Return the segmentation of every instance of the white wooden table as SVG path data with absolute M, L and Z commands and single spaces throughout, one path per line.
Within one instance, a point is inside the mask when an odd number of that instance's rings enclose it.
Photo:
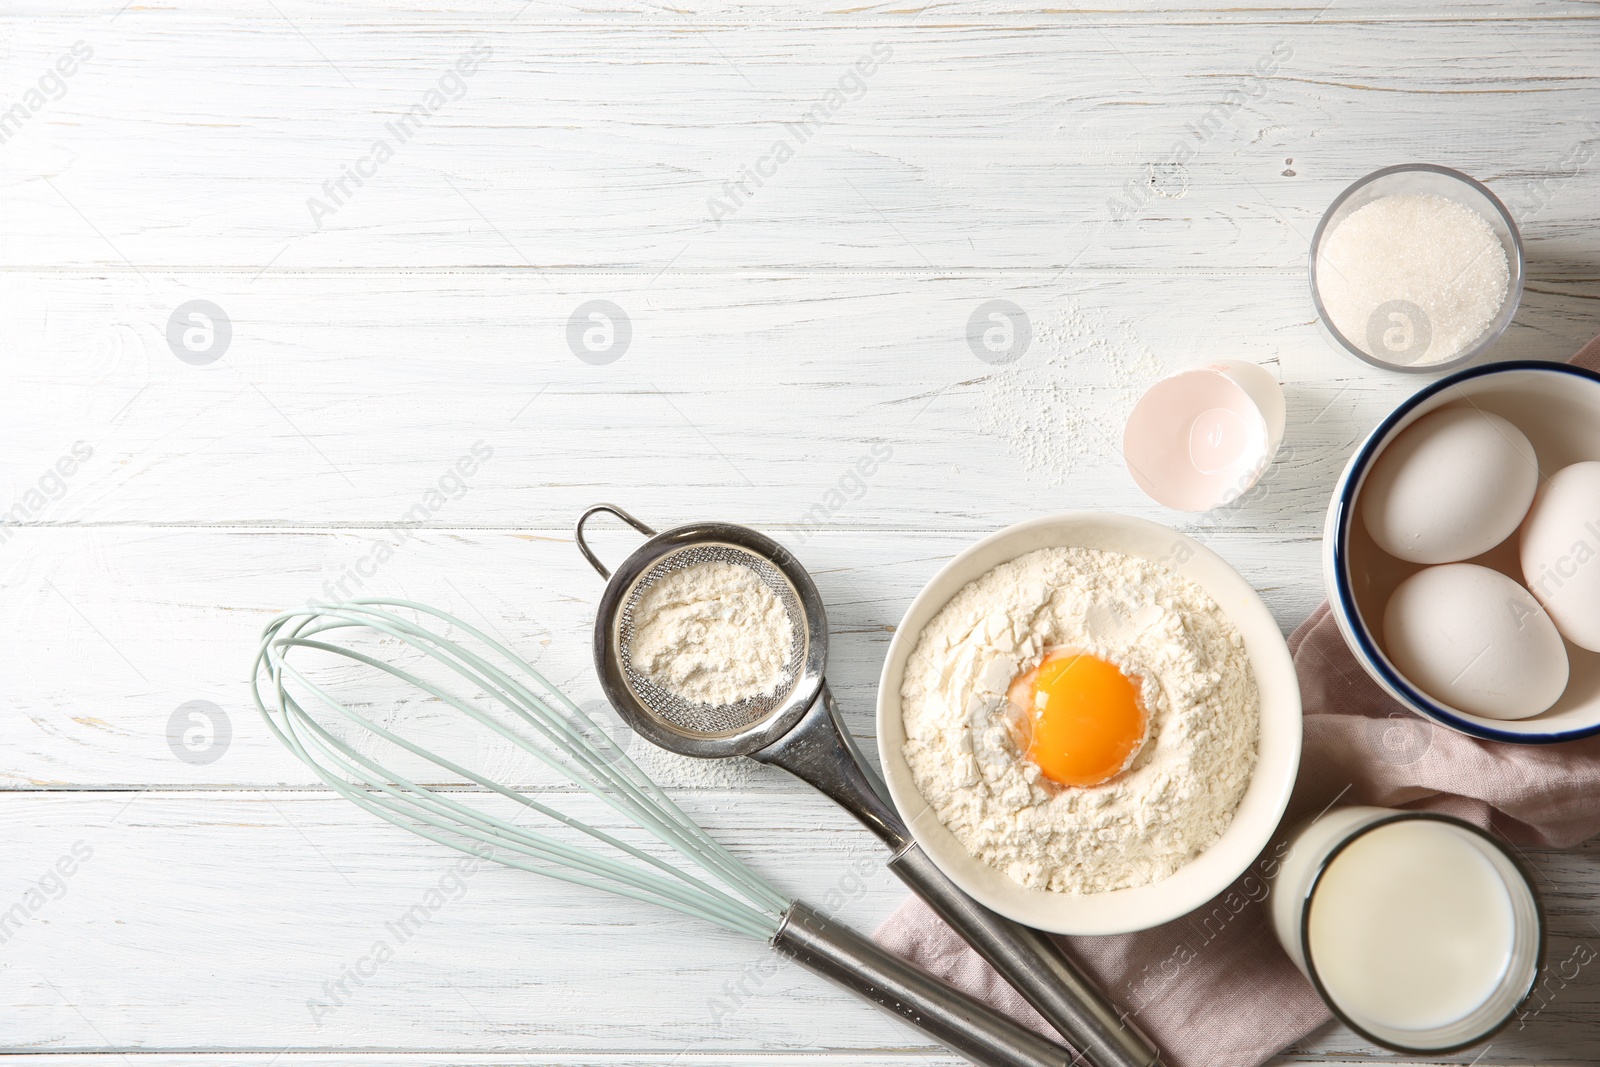
M 950 1057 L 795 968 L 780 968 L 730 1017 L 712 1019 L 711 999 L 750 974 L 764 947 L 504 869 L 482 871 L 336 1012 L 310 1005 L 443 877 L 452 858 L 333 799 L 271 740 L 243 683 L 255 633 L 274 612 L 336 588 L 401 594 L 489 619 L 579 700 L 596 700 L 588 636 L 600 582 L 574 551 L 569 526 L 585 505 L 611 500 L 662 526 L 708 517 L 747 522 L 786 538 L 817 577 L 832 617 L 831 677 L 848 721 L 866 737 L 882 653 L 905 605 L 939 564 L 983 532 L 1054 508 L 1120 509 L 1198 532 L 1260 588 L 1287 631 L 1321 599 L 1317 548 L 1327 491 L 1356 439 L 1419 382 L 1372 371 L 1330 351 L 1315 333 L 1303 275 L 1308 234 L 1337 190 L 1377 166 L 1418 159 L 1464 168 L 1514 204 L 1528 245 L 1528 293 L 1497 355 L 1563 358 L 1600 328 L 1600 7 L 1533 0 L 1448 0 L 1408 14 L 1378 0 L 1254 7 L 1190 0 L 1151 13 L 1119 0 L 1084 11 L 989 0 L 823 7 L 789 0 L 389 2 L 10 0 L 4 6 L 1 497 L 12 501 L 0 548 L 0 809 L 6 845 L 0 897 L 0 1044 L 15 1063 L 244 1064 L 670 1063 L 950 1064 Z M 1291 425 L 1278 464 L 1244 505 L 1197 519 L 1151 505 L 1129 481 L 1113 444 L 1127 406 L 1157 374 L 1221 355 L 1270 364 L 1286 383 Z M 903 898 L 890 876 L 844 881 L 850 857 L 874 846 L 839 810 L 777 773 L 744 771 L 682 788 L 685 805 L 780 886 L 815 900 L 839 892 L 847 919 L 868 930 Z M 1600 984 L 1592 967 L 1551 989 L 1540 1015 L 1454 1063 L 1600 1063 Z M 1600 846 L 1537 856 L 1553 924 L 1551 961 L 1599 943 Z M 968 341 L 968 319 L 991 299 L 1022 309 L 1032 342 L 1009 367 L 982 361 Z M 1287 1062 L 1393 1061 L 1333 1027 L 1286 1053 Z M 493 452 L 469 480 L 451 473 L 473 446 Z

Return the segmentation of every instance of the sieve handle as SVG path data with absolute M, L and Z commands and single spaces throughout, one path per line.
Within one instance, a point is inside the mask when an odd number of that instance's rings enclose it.
M 780 767 L 823 793 L 853 815 L 892 850 L 899 851 L 913 840 L 880 782 L 860 754 L 839 719 L 831 692 L 826 684 L 800 720 L 786 734 L 764 747 L 748 754 L 752 760 Z
M 848 738 L 826 685 L 799 723 L 778 741 L 750 754 L 751 759 L 781 767 L 808 783 L 848 810 L 894 852 L 889 868 L 931 907 L 1082 1054 L 1089 1067 L 1151 1067 L 1159 1062 L 1159 1051 L 1096 987 L 1050 937 L 989 910 L 970 898 L 925 855 Z
M 915 1027 L 980 1067 L 1067 1067 L 1075 1061 L 1071 1051 L 1043 1037 L 926 972 L 919 970 L 848 928 L 834 922 L 800 902 L 793 903 L 772 943 L 778 951 Z
M 586 522 L 595 514 L 608 513 L 620 519 L 647 537 L 655 536 L 656 531 L 643 523 L 621 508 L 607 504 L 598 504 L 588 509 L 580 516 L 575 525 L 575 540 L 581 553 L 603 579 L 610 579 L 611 571 L 599 559 L 587 542 L 584 530 Z
M 1095 1067 L 1152 1067 L 1160 1062 L 1158 1049 L 1104 995 L 1048 935 L 1006 918 L 977 903 L 950 880 L 914 842 L 897 853 L 887 866 L 987 961 Z

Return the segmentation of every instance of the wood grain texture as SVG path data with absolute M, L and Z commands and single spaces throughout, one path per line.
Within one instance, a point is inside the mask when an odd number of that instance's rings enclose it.
M 0 796 L 11 861 L 0 901 L 21 900 L 31 881 L 79 842 L 80 868 L 27 921 L 8 929 L 6 990 L 20 1009 L 7 1024 L 10 1044 L 23 1048 L 188 1050 L 392 1048 L 396 1033 L 417 1050 L 675 1053 L 856 1049 L 884 1053 L 922 1044 L 912 1032 L 794 967 L 768 968 L 764 945 L 622 901 L 493 865 L 452 880 L 450 852 L 379 823 L 335 797 L 298 791 L 238 792 L 197 803 L 192 794 L 151 790 Z M 903 890 L 878 863 L 879 845 L 822 797 L 798 793 L 781 803 L 749 803 L 743 793 L 707 792 L 684 798 L 688 813 L 778 886 L 867 929 L 900 902 Z M 1592 845 L 1534 856 L 1552 920 L 1551 959 L 1596 940 L 1589 896 L 1600 854 Z M 1590 982 L 1560 990 L 1540 1018 L 1496 1041 L 1503 1062 L 1582 1062 L 1587 1035 L 1556 1021 L 1585 1019 L 1600 1006 L 1600 991 Z M 324 985 L 372 954 L 381 939 L 393 953 L 338 1006 Z M 390 925 L 435 889 L 443 892 L 426 925 L 402 940 Z M 566 808 L 607 828 L 618 824 L 597 802 L 571 797 Z M 1360 1043 L 1334 1032 L 1318 1042 L 1318 1054 L 1360 1055 Z M 750 994 L 724 1004 L 742 976 Z M 871 863 L 867 875 L 851 873 L 858 856 Z
M 370 565 L 377 541 L 400 542 L 360 590 L 403 594 L 486 619 L 580 701 L 597 699 L 587 642 L 600 581 L 575 554 L 569 524 L 590 503 L 609 498 L 664 526 L 710 516 L 761 525 L 789 544 L 816 576 L 830 613 L 830 680 L 857 735 L 870 731 L 878 671 L 894 625 L 927 576 L 981 533 L 1050 509 L 1105 508 L 1162 520 L 1201 537 L 1258 587 L 1286 631 L 1322 598 L 1317 545 L 1328 491 L 1355 442 L 1418 383 L 1341 359 L 1317 337 L 1303 277 L 1308 236 L 1330 198 L 1369 169 L 1414 158 L 1462 167 L 1499 191 L 1523 222 L 1529 291 L 1496 356 L 1564 359 L 1600 327 L 1600 181 L 1580 150 L 1600 143 L 1600 8 L 1555 0 L 1459 0 L 1422 9 L 1367 0 L 1048 7 L 1001 0 L 809 5 L 786 0 L 542 0 L 489 4 L 308 0 L 190 5 L 21 0 L 0 10 L 4 34 L 0 121 L 0 511 L 1 832 L 10 845 L 0 916 L 81 840 L 94 854 L 0 945 L 0 1049 L 18 1064 L 285 1065 L 608 1064 L 954 1064 L 911 1032 L 789 966 L 766 973 L 764 947 L 505 870 L 483 870 L 349 1002 L 317 1022 L 307 1005 L 442 876 L 452 858 L 322 794 L 258 723 L 243 681 L 265 619 Z M 1162 373 L 1220 355 L 1266 363 L 1286 384 L 1291 424 L 1276 466 L 1242 505 L 1195 517 L 1159 509 L 1136 490 L 1117 453 L 1121 420 L 1141 389 Z M 882 870 L 845 885 L 851 861 L 874 846 L 842 813 L 778 772 L 697 768 L 651 764 L 704 823 L 776 882 L 869 928 L 904 896 Z M 1600 987 L 1590 966 L 1490 1046 L 1439 1063 L 1600 1064 Z M 1595 942 L 1599 848 L 1533 856 L 1552 919 L 1551 963 Z M 973 311 L 999 297 L 1025 310 L 1034 341 L 1010 368 L 981 362 L 966 341 Z M 166 336 L 175 307 L 200 298 L 224 310 L 233 338 L 217 363 L 180 362 Z M 633 338 L 620 361 L 591 365 L 567 341 L 574 310 L 597 298 L 622 308 Z M 834 89 L 843 103 L 720 219 L 711 207 Z M 172 746 L 193 700 L 216 706 L 232 736 L 213 763 L 181 759 Z M 1331 1027 L 1281 1056 L 1282 1064 L 1396 1062 Z M 708 1006 L 723 986 L 757 974 L 762 986 L 725 1020 Z M 473 46 L 490 50 L 471 77 L 440 81 Z M 80 41 L 92 54 L 58 84 L 46 78 Z M 858 89 L 844 78 L 877 45 L 889 50 Z M 388 127 L 419 104 L 429 113 L 402 142 Z M 468 478 L 451 474 L 479 441 L 493 452 Z M 620 556 L 632 538 L 607 530 L 600 549 Z M 364 183 L 324 189 L 365 159 Z M 892 453 L 858 478 L 875 445 Z
M 897 529 L 988 530 L 1040 509 L 1100 506 L 1192 527 L 1210 522 L 1318 537 L 1326 497 L 1353 444 L 1419 384 L 1409 377 L 1375 374 L 1332 351 L 1317 334 L 1302 275 L 1070 279 L 1030 271 L 946 277 L 797 275 L 639 279 L 583 274 L 542 281 L 524 273 L 245 276 L 228 274 L 71 276 L 0 272 L 15 356 L 0 411 L 10 429 L 12 492 L 24 492 L 79 440 L 95 452 L 44 510 L 24 522 L 375 525 L 399 522 L 478 440 L 494 450 L 465 491 L 421 521 L 424 526 L 565 529 L 595 499 L 610 497 L 670 524 L 704 511 L 792 530 L 878 441 L 893 451 L 862 490 L 824 517 L 828 525 Z M 1196 520 L 1155 506 L 1137 490 L 1120 457 L 1121 422 L 1143 388 L 1161 374 L 1219 356 L 1267 362 L 1285 382 L 1291 418 L 1281 458 L 1251 506 Z M 1496 351 L 1500 355 L 1564 360 L 1593 334 L 1600 280 L 1526 295 L 1519 321 Z M 173 358 L 163 331 L 175 308 L 192 298 L 211 300 L 233 320 L 233 340 L 221 362 L 195 367 Z M 1000 369 L 973 356 L 967 322 L 983 302 L 1009 299 L 1029 315 L 1035 340 L 1017 363 Z M 567 345 L 567 320 L 590 299 L 612 300 L 632 320 L 633 340 L 621 360 L 602 367 L 581 361 Z M 1059 463 L 1029 465 L 1024 447 L 1046 432 L 1059 436 Z M 1005 432 L 1021 418 L 1037 433 Z
M 352 21 L 360 17 L 387 22 L 421 21 L 490 24 L 506 21 L 534 24 L 624 20 L 636 24 L 770 21 L 774 22 L 887 23 L 910 25 L 952 17 L 989 21 L 1025 18 L 1035 23 L 1103 21 L 1206 25 L 1241 21 L 1322 22 L 1448 22 L 1474 20 L 1509 22 L 1578 18 L 1593 13 L 1579 0 L 1451 0 L 1421 8 L 1401 7 L 1378 0 L 1340 0 L 1335 6 L 1323 0 L 1246 4 L 1225 0 L 1191 0 L 1153 5 L 1131 0 L 1111 0 L 1071 7 L 1006 0 L 932 0 L 912 5 L 887 2 L 797 5 L 790 0 L 691 0 L 669 8 L 627 0 L 541 0 L 533 4 L 487 5 L 441 5 L 425 0 L 276 0 L 272 7 L 235 3 L 202 10 L 168 5 L 132 5 L 120 10 L 92 0 L 19 0 L 7 5 L 7 13 L 75 22 L 114 21 L 130 14 L 180 21 L 224 13 L 238 23 Z
M 271 738 L 251 703 L 245 680 L 260 630 L 278 612 L 320 598 L 392 533 L 376 530 L 277 530 L 116 527 L 19 531 L 5 550 L 0 623 L 12 637 L 6 686 L 21 714 L 0 717 L 0 772 L 6 785 L 22 789 L 314 785 L 316 779 Z M 412 535 L 354 594 L 396 596 L 440 606 L 491 628 L 578 703 L 601 700 L 589 639 L 602 582 L 579 555 L 569 535 L 431 530 Z M 871 752 L 878 673 L 892 632 L 910 601 L 941 564 L 973 540 L 969 533 L 879 532 L 871 537 L 835 530 L 793 548 L 815 578 L 830 615 L 829 679 L 847 721 Z M 1314 540 L 1232 534 L 1219 548 L 1270 600 L 1286 627 L 1308 613 L 1320 598 Z M 233 741 L 214 762 L 197 766 L 175 757 L 169 746 L 168 723 L 181 704 L 209 700 L 227 713 Z M 601 553 L 619 560 L 638 537 L 608 530 L 596 539 Z M 793 795 L 804 789 L 776 772 L 760 777 Z
M 10 43 L 13 70 L 44 70 L 80 38 L 95 55 L 6 146 L 16 173 L 4 264 L 118 271 L 215 266 L 244 272 L 452 266 L 643 273 L 778 269 L 941 271 L 996 268 L 1152 272 L 1301 270 L 1307 238 L 1329 200 L 1356 176 L 1401 158 L 1454 164 L 1530 205 L 1529 254 L 1576 280 L 1596 277 L 1582 234 L 1600 215 L 1590 182 L 1533 200 L 1525 188 L 1596 136 L 1595 11 L 1581 8 L 1570 20 L 1520 22 L 1510 48 L 1499 23 L 1296 24 L 1271 21 L 1234 25 L 1195 48 L 1195 27 L 1065 17 L 1014 26 L 977 21 L 816 26 L 768 21 L 700 27 L 669 20 L 563 23 L 482 19 L 443 24 L 318 21 L 314 38 L 289 19 L 128 12 L 112 24 L 78 28 L 46 19 L 20 23 Z M 426 117 L 398 135 L 395 124 L 446 77 L 454 79 Z M 469 78 L 450 73 L 458 58 L 476 48 L 488 56 Z M 724 185 L 770 159 L 741 195 Z M 1450 62 L 1416 61 L 1447 40 Z M 1493 137 L 1462 137 L 1462 114 Z M 824 105 L 815 132 L 792 128 Z M 1122 219 L 1108 205 L 1120 197 L 1135 207 Z M 283 78 L 290 57 L 304 79 Z

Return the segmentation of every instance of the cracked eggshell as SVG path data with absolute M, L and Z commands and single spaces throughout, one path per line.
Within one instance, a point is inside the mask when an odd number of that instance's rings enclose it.
M 1570 465 L 1552 475 L 1539 490 L 1521 533 L 1520 561 L 1525 581 L 1568 641 L 1587 650 L 1600 652 L 1600 461 L 1587 461 Z
M 1374 463 L 1360 493 L 1362 520 L 1379 548 L 1401 560 L 1424 564 L 1453 563 L 1480 555 L 1509 538 L 1521 524 L 1538 487 L 1537 454 L 1525 435 L 1505 418 L 1473 408 L 1441 408 L 1415 421 L 1388 445 Z
M 1566 689 L 1570 669 L 1566 649 L 1553 622 L 1528 590 L 1501 572 L 1473 564 L 1456 563 L 1427 568 L 1404 580 L 1393 592 L 1384 612 L 1384 645 L 1389 658 L 1406 678 L 1432 698 L 1462 712 L 1500 720 L 1529 718 L 1550 708 Z

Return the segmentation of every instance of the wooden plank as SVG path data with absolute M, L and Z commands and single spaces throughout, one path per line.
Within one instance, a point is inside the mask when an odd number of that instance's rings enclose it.
M 400 1067 L 638 1067 L 675 1067 L 683 1062 L 679 1053 L 585 1051 L 581 1054 L 529 1052 L 504 1054 L 486 1053 L 342 1052 L 338 1054 L 229 1050 L 228 1062 L 245 1067 Z M 752 1067 L 808 1067 L 843 1064 L 853 1067 L 958 1067 L 969 1062 L 928 1047 L 902 1050 L 811 1050 L 795 1053 L 744 1050 L 731 1054 L 705 1052 L 698 1062 L 743 1064 Z M 1290 1053 L 1270 1059 L 1268 1067 L 1285 1067 L 1292 1064 L 1317 1064 L 1323 1067 L 1366 1067 L 1375 1063 L 1388 1067 L 1437 1067 L 1441 1064 L 1466 1063 L 1474 1067 L 1514 1067 L 1513 1062 L 1487 1056 L 1475 1062 L 1459 1058 L 1426 1061 L 1404 1060 L 1369 1052 L 1365 1055 L 1335 1058 L 1315 1053 Z M 144 1067 L 195 1067 L 216 1062 L 216 1053 L 155 1053 L 141 1051 L 138 1062 Z M 72 1062 L 83 1067 L 114 1067 L 128 1063 L 126 1053 L 75 1053 Z M 50 1067 L 61 1062 L 62 1055 L 17 1053 L 7 1060 L 19 1067 Z M 1587 1061 L 1575 1060 L 1570 1063 L 1584 1067 Z
M 649 909 L 490 865 L 455 884 L 439 847 L 379 824 L 337 799 L 310 793 L 179 794 L 152 792 L 0 797 L 11 858 L 0 901 L 13 902 L 78 842 L 89 852 L 57 893 L 8 934 L 3 998 L 11 1047 L 86 1051 L 365 1050 L 536 1051 L 548 1057 L 690 1053 L 864 1049 L 895 1058 L 922 1045 L 915 1034 L 787 964 L 765 974 L 766 948 L 698 924 L 666 921 Z M 848 923 L 867 929 L 902 898 L 866 833 L 843 829 L 824 799 L 796 796 L 781 804 L 722 794 L 685 798 L 691 813 L 769 879 L 817 903 L 832 897 Z M 1484 1063 L 1580 1062 L 1591 1046 L 1600 991 L 1590 967 L 1523 1030 L 1507 1031 Z M 1588 895 L 1597 848 L 1537 856 L 1551 917 L 1553 961 L 1594 938 Z M 306 1002 L 394 933 L 386 925 L 442 885 L 447 898 L 342 1005 L 313 1019 Z M 711 1017 L 710 999 L 743 974 L 759 985 L 735 1011 Z M 1335 1032 L 1300 1051 L 1365 1058 Z M 571 811 L 590 814 L 581 798 L 568 798 Z M 857 858 L 866 874 L 848 878 Z
M 376 572 L 347 593 L 398 596 L 439 606 L 490 627 L 574 700 L 597 711 L 602 707 L 591 656 L 593 613 L 603 585 L 565 534 L 529 535 L 468 530 L 419 532 L 378 566 L 372 545 L 385 534 L 372 530 L 294 531 L 118 527 L 97 529 L 21 531 L 4 548 L 0 626 L 11 635 L 0 678 L 12 714 L 0 716 L 0 782 L 17 789 L 314 785 L 317 779 L 278 745 L 253 708 L 245 678 L 262 626 L 278 612 L 326 596 L 361 561 Z M 827 607 L 831 633 L 829 679 L 849 725 L 875 759 L 873 736 L 877 681 L 888 642 L 908 603 L 939 566 L 974 539 L 965 533 L 821 534 L 794 549 L 814 575 Z M 1216 534 L 1211 544 L 1262 590 L 1287 630 L 1321 599 L 1315 541 L 1229 531 Z M 700 762 L 657 759 L 646 743 L 623 734 L 629 752 L 673 784 L 689 787 L 738 785 L 762 793 L 802 794 L 806 789 L 777 771 L 741 765 L 715 773 Z M 602 554 L 618 560 L 638 539 L 608 530 L 597 539 Z M 192 718 L 195 700 L 218 709 L 227 727 Z M 499 773 L 524 773 L 525 765 L 500 759 L 492 759 Z M 362 679 L 379 695 L 399 692 Z
M 1152 505 L 1134 485 L 1120 458 L 1121 422 L 1141 391 L 1160 374 L 1223 356 L 1269 363 L 1287 383 L 1290 422 L 1284 447 L 1260 494 L 1203 522 L 1318 537 L 1328 491 L 1356 441 L 1420 383 L 1409 376 L 1379 373 L 1331 350 L 1315 331 L 1302 277 L 1056 278 L 1043 273 L 943 278 L 794 276 L 641 280 L 589 275 L 549 280 L 502 274 L 264 277 L 224 274 L 93 277 L 0 273 L 14 352 L 0 414 L 9 429 L 0 496 L 28 504 L 11 522 L 389 525 L 563 530 L 591 503 L 609 498 L 665 523 L 708 514 L 791 530 L 813 524 L 905 529 L 990 529 L 1041 510 L 1087 507 L 1126 511 L 1180 524 L 1194 520 Z M 1563 359 L 1595 333 L 1600 281 L 1532 290 L 1496 355 Z M 177 358 L 164 333 L 176 309 L 195 298 L 215 303 L 231 321 L 232 339 L 218 362 L 198 367 Z M 1034 339 L 1018 361 L 1003 367 L 979 360 L 967 337 L 971 318 L 997 297 L 1026 313 Z M 616 303 L 631 323 L 632 340 L 616 363 L 586 363 L 568 346 L 568 320 L 593 299 Z M 494 454 L 461 488 L 452 469 L 479 441 Z M 51 469 L 79 443 L 94 454 L 59 485 Z M 450 495 L 425 506 L 442 479 Z
M 424 0 L 275 0 L 276 10 L 238 0 L 196 6 L 177 3 L 158 5 L 135 4 L 118 11 L 94 0 L 59 0 L 55 3 L 19 2 L 8 5 L 7 15 L 87 22 L 130 18 L 173 22 L 222 17 L 245 24 L 286 20 L 297 23 L 380 21 L 386 24 L 479 22 L 489 24 L 507 21 L 525 25 L 592 22 L 681 23 L 690 19 L 695 26 L 721 22 L 822 22 L 845 25 L 866 23 L 912 25 L 953 20 L 1072 22 L 1096 25 L 1129 23 L 1346 22 L 1573 19 L 1584 16 L 1584 8 L 1562 0 L 1452 0 L 1419 8 L 1400 7 L 1377 0 L 1284 0 L 1274 3 L 1242 4 L 1224 0 L 1191 0 L 1153 5 L 1131 0 L 1102 0 L 1092 5 L 1029 4 L 999 0 L 930 0 L 916 4 L 894 3 L 804 4 L 789 0 L 691 0 L 668 7 L 628 0 L 547 0 L 510 6 L 489 0 L 473 0 L 443 5 Z
M 1592 8 L 1560 21 L 1365 24 L 1329 22 L 1239 24 L 1197 49 L 1191 24 L 1106 26 L 1072 17 L 1010 25 L 983 20 L 837 27 L 783 21 L 701 27 L 660 12 L 647 22 L 524 25 L 499 15 L 453 23 L 317 22 L 315 39 L 264 7 L 255 19 L 150 13 L 85 24 L 44 18 L 17 23 L 9 37 L 11 69 L 46 76 L 79 39 L 95 54 L 7 140 L 9 231 L 0 264 L 119 272 L 216 267 L 245 272 L 450 266 L 620 271 L 642 275 L 772 269 L 956 271 L 962 269 L 1299 271 L 1315 220 L 1342 186 L 1380 165 L 1416 158 L 1462 167 L 1526 207 L 1530 253 L 1566 276 L 1593 279 L 1592 232 L 1600 214 L 1600 187 L 1573 154 L 1600 134 L 1582 118 L 1600 113 L 1592 59 L 1600 29 Z M 450 70 L 473 47 L 492 53 L 464 80 Z M 828 119 L 813 133 L 790 130 L 821 103 Z M 428 116 L 400 134 L 390 127 L 415 106 Z M 1415 62 L 1449 40 L 1450 62 Z
M 889 1047 L 920 1043 L 893 1022 L 794 967 L 770 968 L 765 946 L 655 909 L 491 864 L 462 874 L 451 851 L 382 824 L 335 797 L 300 793 L 214 796 L 144 792 L 7 797 L 0 807 L 14 851 L 4 897 L 8 906 L 74 845 L 89 855 L 61 892 L 12 930 L 6 943 L 9 1046 L 39 1049 L 361 1049 L 384 1048 L 514 1050 Z M 898 884 L 877 862 L 878 846 L 819 797 L 756 805 L 725 794 L 686 801 L 696 818 L 785 889 L 822 901 L 834 890 L 842 918 L 868 929 L 900 899 Z M 599 803 L 569 796 L 565 809 L 615 830 Z M 716 1002 L 743 975 L 752 991 L 738 1008 Z M 379 973 L 344 989 L 324 988 L 358 965 Z M 397 921 L 419 903 L 429 914 L 427 925 L 413 931 Z M 393 959 L 361 962 L 387 942 Z
M 683 1062 L 678 1053 L 585 1051 L 581 1054 L 532 1052 L 507 1054 L 479 1053 L 342 1052 L 337 1055 L 275 1051 L 253 1052 L 229 1051 L 228 1062 L 243 1067 L 384 1067 L 618 1067 L 673 1067 Z M 712 1064 L 736 1063 L 753 1067 L 808 1067 L 842 1065 L 853 1067 L 961 1067 L 969 1062 L 932 1049 L 919 1048 L 894 1051 L 866 1050 L 829 1051 L 816 1050 L 794 1053 L 743 1050 L 735 1054 L 706 1053 L 696 1061 Z M 1458 1059 L 1422 1062 L 1375 1055 L 1347 1058 L 1290 1054 L 1270 1059 L 1269 1067 L 1313 1063 L 1328 1067 L 1365 1067 L 1376 1063 L 1388 1067 L 1436 1067 L 1440 1064 L 1471 1062 Z M 138 1056 L 141 1067 L 195 1067 L 216 1062 L 215 1053 L 142 1053 Z M 80 1053 L 73 1053 L 73 1063 L 85 1067 L 126 1067 L 125 1053 Z M 50 1067 L 61 1062 L 61 1055 L 19 1053 L 7 1059 L 18 1067 Z M 1472 1067 L 1512 1067 L 1512 1062 L 1489 1057 L 1477 1061 Z

